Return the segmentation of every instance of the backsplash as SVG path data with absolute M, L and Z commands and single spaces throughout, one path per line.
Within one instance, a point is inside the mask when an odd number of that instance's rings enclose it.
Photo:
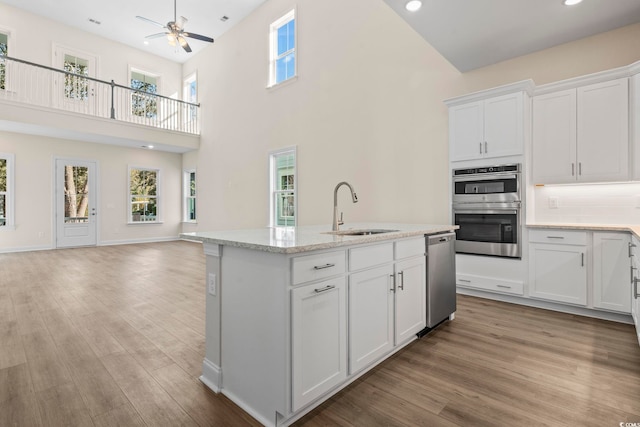
M 534 191 L 535 204 L 533 220 L 537 223 L 553 222 L 568 223 L 634 224 L 640 224 L 640 183 L 632 183 L 599 184 L 581 185 L 556 185 L 536 187 Z

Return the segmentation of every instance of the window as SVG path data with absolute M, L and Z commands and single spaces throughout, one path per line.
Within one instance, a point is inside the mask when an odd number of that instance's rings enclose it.
M 12 154 L 0 153 L 0 229 L 9 228 L 13 227 L 14 223 L 13 178 L 13 173 L 14 155 Z
M 152 222 L 159 222 L 158 199 L 159 175 L 160 171 L 153 169 L 130 168 L 129 173 L 129 201 L 130 205 L 129 214 L 129 222 L 133 223 Z
M 290 79 L 296 75 L 295 40 L 295 10 L 294 9 L 272 24 L 270 28 L 270 72 L 269 87 Z
M 291 226 L 296 226 L 296 151 L 295 147 L 276 151 L 270 154 L 270 227 Z
M 183 217 L 185 222 L 196 222 L 196 170 L 189 170 L 184 172 L 184 188 L 183 192 L 184 196 L 184 213 Z
M 89 90 L 89 82 L 87 79 L 77 76 L 66 74 L 65 77 L 64 94 L 66 98 L 83 101 L 88 100 Z M 65 53 L 63 66 L 64 70 L 71 73 L 85 77 L 89 75 L 89 60 L 66 54 Z
M 132 114 L 144 118 L 156 118 L 158 113 L 158 103 L 156 95 L 158 95 L 159 77 L 137 70 L 131 69 L 131 88 L 138 91 L 132 93 Z
M 5 33 L 0 32 L 0 55 L 4 56 L 8 56 L 8 47 L 9 35 Z M 4 59 L 0 59 L 0 90 L 6 89 L 6 62 Z
M 197 81 L 196 72 L 187 77 L 184 82 L 183 93 L 183 101 L 195 104 L 197 103 Z M 185 115 L 185 122 L 191 122 L 197 120 L 197 108 L 194 106 L 189 106 L 186 114 Z

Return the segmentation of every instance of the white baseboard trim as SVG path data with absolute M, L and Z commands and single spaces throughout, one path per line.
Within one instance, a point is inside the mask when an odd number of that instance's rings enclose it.
M 113 240 L 103 241 L 99 242 L 97 246 L 102 246 L 123 245 L 130 244 L 151 243 L 164 242 L 175 241 L 180 240 L 179 236 L 169 236 L 167 237 L 161 237 L 143 238 L 133 239 L 117 240 Z
M 530 298 L 488 292 L 468 288 L 458 287 L 456 292 L 460 294 L 472 296 L 493 300 L 543 309 L 605 320 L 628 324 L 634 324 L 631 315 L 598 310 L 582 307 L 573 306 Z
M 222 376 L 222 372 L 220 368 L 207 359 L 205 358 L 202 365 L 202 374 L 199 378 L 206 386 L 216 393 L 218 393 L 221 391 L 222 381 L 221 383 Z
M 37 251 L 52 250 L 55 248 L 50 245 L 45 246 L 24 247 L 16 248 L 12 248 L 0 249 L 0 253 L 11 253 L 26 252 Z
M 275 421 L 266 418 L 254 410 L 247 404 L 232 393 L 227 390 L 223 389 L 221 392 L 233 402 L 250 415 L 266 427 L 276 427 Z

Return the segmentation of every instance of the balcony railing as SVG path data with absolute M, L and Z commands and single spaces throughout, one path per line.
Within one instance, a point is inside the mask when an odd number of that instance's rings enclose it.
M 135 89 L 117 84 L 112 79 L 110 82 L 6 56 L 0 55 L 0 100 L 4 99 L 27 104 L 101 117 L 163 129 L 199 135 L 199 105 Z

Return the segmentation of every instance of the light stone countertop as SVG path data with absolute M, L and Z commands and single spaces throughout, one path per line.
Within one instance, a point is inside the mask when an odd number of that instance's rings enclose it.
M 640 239 L 640 225 L 626 224 L 607 224 L 585 223 L 534 223 L 525 225 L 530 229 L 550 228 L 557 229 L 580 230 L 603 231 L 613 231 L 630 232 Z
M 392 232 L 369 235 L 359 235 L 353 236 L 329 234 L 332 230 L 330 225 L 231 230 L 204 232 L 181 233 L 180 238 L 216 244 L 233 246 L 269 252 L 290 254 L 325 249 L 404 238 L 409 237 L 434 234 L 455 230 L 460 227 L 453 225 L 424 224 L 382 223 L 349 223 L 340 226 L 340 231 L 369 229 L 397 230 Z

